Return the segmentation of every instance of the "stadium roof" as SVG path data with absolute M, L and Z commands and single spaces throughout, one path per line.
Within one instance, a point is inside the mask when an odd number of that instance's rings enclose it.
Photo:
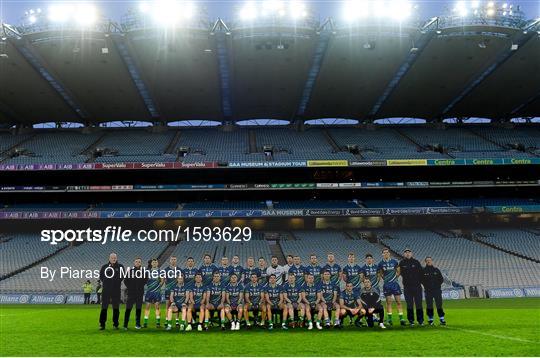
M 420 118 L 433 121 L 456 117 L 479 117 L 497 120 L 540 116 L 540 42 L 538 20 L 520 24 L 479 23 L 461 24 L 435 17 L 421 26 L 411 24 L 403 26 L 390 22 L 370 22 L 347 26 L 336 26 L 331 19 L 316 26 L 295 26 L 283 24 L 236 25 L 230 28 L 221 19 L 206 26 L 177 27 L 170 29 L 110 23 L 83 31 L 78 29 L 41 28 L 32 31 L 3 24 L 0 37 L 0 124 L 7 125 L 52 122 L 78 122 L 90 124 L 115 121 L 172 122 L 182 120 L 213 120 L 231 122 L 257 118 L 295 120 L 326 118 L 349 118 L 364 121 L 395 117 Z

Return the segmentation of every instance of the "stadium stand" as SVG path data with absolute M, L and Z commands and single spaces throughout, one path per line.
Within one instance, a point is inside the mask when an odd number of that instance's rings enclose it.
M 82 245 L 70 247 L 63 250 L 57 255 L 51 257 L 43 263 L 52 269 L 60 269 L 60 267 L 69 267 L 73 270 L 98 270 L 102 263 L 105 263 L 110 252 L 117 252 L 121 264 L 130 265 L 136 257 L 142 256 L 144 262 L 151 258 L 157 257 L 166 249 L 167 243 L 159 242 L 139 242 L 131 245 L 124 242 L 108 242 L 105 246 L 100 243 L 83 243 Z M 35 266 L 7 279 L 0 281 L 0 291 L 5 292 L 38 292 L 42 291 L 53 292 L 80 292 L 84 278 L 72 278 L 68 277 L 58 278 L 52 281 L 40 279 L 40 267 Z M 32 236 L 31 241 L 32 249 L 26 248 L 14 262 L 20 262 L 23 256 L 28 255 L 35 250 L 52 250 L 57 250 L 57 246 L 45 245 L 37 240 L 37 236 Z
M 49 256 L 66 246 L 66 243 L 60 243 L 57 245 L 48 245 L 39 241 L 39 237 L 36 235 L 9 235 L 9 241 L 3 242 L 0 251 L 0 259 L 1 263 L 0 268 L 0 278 L 13 273 Z
M 104 163 L 125 162 L 168 162 L 181 161 L 186 163 L 203 162 L 254 162 L 277 161 L 385 159 L 506 158 L 529 158 L 540 155 L 540 131 L 534 129 L 517 128 L 512 130 L 482 126 L 450 127 L 443 129 L 427 126 L 408 126 L 358 128 L 354 127 L 325 129 L 311 128 L 299 131 L 288 128 L 234 128 L 230 130 L 208 128 L 155 131 L 137 128 L 105 129 L 84 133 L 77 129 L 64 129 L 60 131 L 39 130 L 26 134 L 0 133 L 0 163 L 12 164 L 56 163 L 60 164 L 92 161 Z M 273 146 L 273 154 L 269 156 L 263 153 L 264 146 Z M 357 146 L 358 154 L 349 153 L 348 146 Z
M 83 163 L 87 161 L 88 157 L 80 154 L 100 137 L 100 133 L 92 133 L 84 134 L 79 131 L 66 131 L 56 132 L 46 132 L 40 133 L 19 144 L 13 149 L 9 155 L 9 159 L 3 162 L 5 164 L 27 164 L 44 163 L 48 164 L 53 163 L 59 164 L 76 163 Z M 19 142 L 28 135 L 13 136 L 20 139 L 10 141 Z M 2 141 L 5 139 L 9 141 L 4 134 Z
M 492 229 L 488 230 L 476 231 L 476 235 L 475 238 L 480 241 L 491 244 L 499 248 L 540 261 L 540 234 L 535 234 L 527 231 L 515 230 Z
M 489 287 L 517 287 L 536 286 L 540 285 L 540 279 L 538 275 L 540 264 L 515 256 L 503 252 L 463 237 L 444 237 L 433 232 L 421 230 L 412 230 L 408 231 L 388 231 L 380 235 L 380 242 L 400 254 L 406 247 L 412 249 L 418 259 L 422 259 L 427 256 L 432 256 L 436 264 L 454 281 L 462 285 L 469 285 Z

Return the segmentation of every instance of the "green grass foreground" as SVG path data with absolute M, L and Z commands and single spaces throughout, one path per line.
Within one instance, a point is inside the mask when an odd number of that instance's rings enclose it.
M 307 331 L 304 327 L 281 332 L 278 325 L 274 331 L 259 329 L 223 332 L 216 328 L 206 332 L 170 332 L 154 328 L 153 316 L 150 320 L 151 328 L 138 331 L 132 328 L 128 331 L 113 330 L 110 322 L 105 331 L 98 331 L 99 306 L 15 305 L 0 305 L 0 356 L 240 356 L 540 356 L 540 299 L 524 298 L 520 299 L 476 300 L 445 301 L 447 326 L 403 327 L 394 325 L 386 330 L 362 328 L 347 326 L 342 330 Z M 134 311 L 130 324 L 134 324 Z M 121 312 L 121 322 L 123 318 L 123 306 Z

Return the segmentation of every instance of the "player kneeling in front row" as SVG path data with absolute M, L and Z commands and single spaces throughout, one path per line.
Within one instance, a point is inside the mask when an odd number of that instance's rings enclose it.
M 230 281 L 229 285 L 225 288 L 224 293 L 224 298 L 223 302 L 226 316 L 231 323 L 231 330 L 240 330 L 240 321 L 243 316 L 243 308 L 244 290 L 243 285 L 239 283 L 237 275 L 234 273 L 230 275 Z
M 340 299 L 339 311 L 336 311 L 336 316 L 340 316 L 341 322 L 347 317 L 351 318 L 350 319 L 352 323 L 353 319 L 356 326 L 360 326 L 360 320 L 363 315 L 361 311 L 362 310 L 362 306 L 359 294 L 359 292 L 352 287 L 354 287 L 353 282 L 349 281 L 346 284 L 345 290 L 341 292 Z
M 322 329 L 321 322 L 321 317 L 323 317 L 323 309 L 320 303 L 322 300 L 322 296 L 321 291 L 319 286 L 314 283 L 314 277 L 311 273 L 306 276 L 306 282 L 302 288 L 302 300 L 305 306 L 306 316 L 308 323 L 308 330 L 313 330 L 313 318 L 316 313 L 318 317 L 316 321 L 316 328 L 320 330 Z
M 177 326 L 182 332 L 185 328 L 187 318 L 188 304 L 189 291 L 184 282 L 184 276 L 179 276 L 176 281 L 176 286 L 173 287 L 168 298 L 170 303 L 169 307 L 167 311 L 166 324 L 166 330 L 172 330 L 172 318 L 173 314 L 177 315 L 175 321 Z
M 328 269 L 323 272 L 322 279 L 320 285 L 322 299 L 320 303 L 324 318 L 325 322 L 325 327 L 330 329 L 330 324 L 332 316 L 332 311 L 335 310 L 336 312 L 336 316 L 334 322 L 334 327 L 338 328 L 340 325 L 339 313 L 340 309 L 338 302 L 339 287 L 331 281 L 331 273 Z
M 266 308 L 264 303 L 265 301 L 265 292 L 264 287 L 259 281 L 259 277 L 257 272 L 253 272 L 250 277 L 250 281 L 245 287 L 245 296 L 244 315 L 247 329 L 251 328 L 251 324 L 249 318 L 249 313 L 252 312 L 253 313 L 254 325 L 264 325 L 264 321 L 261 319 L 259 322 L 259 311 L 263 312 Z
M 379 324 L 380 328 L 384 329 L 386 328 L 383 322 L 384 320 L 384 310 L 378 291 L 373 288 L 369 279 L 363 279 L 364 287 L 362 290 L 360 297 L 362 305 L 361 314 L 366 316 L 368 325 L 368 327 L 373 327 L 374 323 L 374 319 L 373 318 L 374 314 L 377 314 L 379 318 Z
M 302 303 L 301 290 L 301 286 L 296 283 L 296 276 L 289 274 L 287 282 L 283 285 L 282 289 L 283 301 L 285 308 L 283 314 L 283 319 L 285 323 L 289 323 L 292 327 L 295 327 L 295 313 L 297 318 L 300 325 L 304 324 L 303 323 L 305 312 L 304 304 Z
M 187 316 L 188 322 L 192 322 L 193 315 L 199 314 L 199 319 L 197 327 L 198 332 L 203 330 L 203 323 L 205 315 L 205 304 L 206 290 L 202 282 L 203 280 L 202 275 L 199 271 L 195 276 L 195 281 L 193 285 L 189 290 L 189 295 L 188 318 Z M 189 323 L 186 328 L 186 331 L 191 331 L 192 329 L 191 323 Z

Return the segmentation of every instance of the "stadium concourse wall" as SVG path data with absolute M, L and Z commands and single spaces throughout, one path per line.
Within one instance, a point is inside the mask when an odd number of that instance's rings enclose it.
M 104 163 L 52 164 L 0 164 L 0 171 L 37 171 L 60 170 L 103 170 L 126 169 L 130 170 L 137 169 L 201 169 L 224 168 L 270 168 L 274 167 L 285 168 L 320 167 L 361 167 L 394 166 L 448 166 L 489 165 L 536 165 L 540 164 L 540 158 L 474 158 L 470 159 L 398 159 L 376 160 L 360 160 L 356 161 L 340 160 L 321 160 L 287 161 L 241 162 L 197 162 L 193 163 L 173 162 L 126 162 Z

